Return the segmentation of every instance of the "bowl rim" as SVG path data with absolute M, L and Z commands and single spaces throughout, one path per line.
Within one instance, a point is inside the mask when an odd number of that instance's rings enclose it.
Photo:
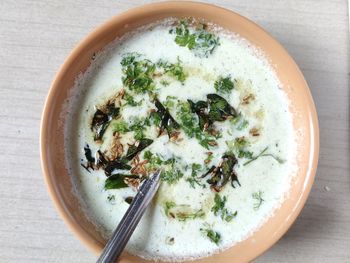
M 187 1 L 167 1 L 147 4 L 135 7 L 114 16 L 101 24 L 89 33 L 80 41 L 75 46 L 61 65 L 52 82 L 46 98 L 43 110 L 40 127 L 40 148 L 41 166 L 47 190 L 57 210 L 61 217 L 75 235 L 83 244 L 96 253 L 100 253 L 101 247 L 93 240 L 91 240 L 91 236 L 84 232 L 76 222 L 70 215 L 62 199 L 59 194 L 52 177 L 48 164 L 48 155 L 46 151 L 47 133 L 49 116 L 55 96 L 59 89 L 59 85 L 58 81 L 80 52 L 83 47 L 87 45 L 102 31 L 114 24 L 117 23 L 127 16 L 135 16 L 135 14 L 141 12 L 143 13 L 148 12 L 154 8 L 164 8 L 179 4 L 190 7 L 195 6 L 199 8 L 204 7 L 213 9 L 213 11 L 220 11 L 229 12 L 237 16 L 263 33 L 279 46 L 279 48 L 286 54 L 284 54 L 294 65 L 305 83 L 306 90 L 305 91 L 309 104 L 310 124 L 313 129 L 311 141 L 309 167 L 310 171 L 304 181 L 307 182 L 296 205 L 290 215 L 288 223 L 279 228 L 271 243 L 266 246 L 262 246 L 255 251 L 249 259 L 249 261 L 259 256 L 265 252 L 271 247 L 286 233 L 302 210 L 308 197 L 315 178 L 319 153 L 319 131 L 318 120 L 315 105 L 311 93 L 302 73 L 294 60 L 278 41 L 274 39 L 271 35 L 258 25 L 247 18 L 229 9 L 207 3 Z

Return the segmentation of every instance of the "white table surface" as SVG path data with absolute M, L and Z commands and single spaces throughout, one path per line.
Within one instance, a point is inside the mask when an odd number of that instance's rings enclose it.
M 39 154 L 39 123 L 45 97 L 55 73 L 72 48 L 93 28 L 112 16 L 130 8 L 150 1 L 130 1 L 126 0 L 110 1 L 58 0 L 54 1 L 38 0 L 0 0 L 0 147 L 1 151 L 0 166 L 0 262 L 94 262 L 97 258 L 75 238 L 66 227 L 54 208 L 45 188 L 40 167 Z M 349 105 L 349 35 L 348 4 L 346 0 L 275 1 L 271 0 L 238 0 L 234 1 L 222 0 L 212 2 L 240 13 L 261 25 L 283 44 L 297 62 L 309 83 L 318 111 L 321 135 L 321 150 L 316 180 L 306 206 L 289 232 L 271 249 L 255 262 L 350 262 L 350 232 Z

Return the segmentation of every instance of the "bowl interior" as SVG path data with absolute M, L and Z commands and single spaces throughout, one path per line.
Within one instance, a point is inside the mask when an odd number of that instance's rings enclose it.
M 42 166 L 46 181 L 51 197 L 64 220 L 81 240 L 89 247 L 96 252 L 100 252 L 106 242 L 92 224 L 86 218 L 83 212 L 79 207 L 79 202 L 72 192 L 72 182 L 65 165 L 63 128 L 65 124 L 62 115 L 69 114 L 64 109 L 63 105 L 69 97 L 69 91 L 73 87 L 76 76 L 87 68 L 93 55 L 117 37 L 140 26 L 168 17 L 193 17 L 215 23 L 230 31 L 237 33 L 263 51 L 271 62 L 284 89 L 291 102 L 290 110 L 293 116 L 293 124 L 297 133 L 298 169 L 297 174 L 293 180 L 289 197 L 268 221 L 248 239 L 219 254 L 199 260 L 197 262 L 210 262 L 214 260 L 222 262 L 244 262 L 252 260 L 273 245 L 287 230 L 296 218 L 303 206 L 311 188 L 316 170 L 318 154 L 318 128 L 316 112 L 307 84 L 297 66 L 285 50 L 270 36 L 258 26 L 245 18 L 231 11 L 207 4 L 187 2 L 168 2 L 148 5 L 134 9 L 113 18 L 101 26 L 85 38 L 71 53 L 57 74 L 52 84 L 46 103 L 42 120 L 41 133 L 41 150 Z M 136 257 L 124 254 L 120 262 L 147 262 Z

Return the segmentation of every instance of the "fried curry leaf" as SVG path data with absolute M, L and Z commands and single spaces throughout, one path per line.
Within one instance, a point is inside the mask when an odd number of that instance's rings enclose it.
M 118 159 L 110 161 L 105 164 L 104 169 L 106 176 L 111 176 L 112 172 L 115 170 L 130 170 L 131 168 L 131 166 L 127 164 L 127 160 L 121 159 Z
M 96 154 L 96 159 L 95 164 L 97 169 L 101 168 L 99 167 L 104 167 L 106 166 L 108 162 L 104 155 L 103 154 L 99 149 Z
M 170 114 L 169 112 L 162 104 L 158 99 L 155 99 L 155 105 L 157 109 L 157 113 L 158 113 L 161 119 L 160 126 L 160 133 L 164 131 L 165 130 L 167 131 L 169 138 L 173 136 L 176 131 L 180 128 L 180 126 Z
M 93 156 L 92 158 L 92 153 L 90 148 L 88 144 L 86 144 L 86 147 L 85 145 L 84 150 L 85 156 L 88 162 L 93 163 L 95 162 L 95 158 Z
M 105 186 L 104 186 L 106 190 L 114 189 L 118 189 L 128 187 L 128 184 L 124 182 L 126 178 L 138 178 L 138 177 L 133 175 L 117 174 L 113 174 L 105 180 Z
M 207 109 L 208 105 L 207 102 L 203 101 L 199 101 L 195 103 L 193 101 L 189 100 L 188 101 L 189 105 L 190 103 L 191 110 L 192 112 L 197 114 L 198 116 L 198 123 L 199 127 L 202 131 L 207 129 L 212 123 L 212 122 L 207 114 Z
M 89 168 L 93 169 L 98 169 L 102 168 L 104 171 L 107 177 L 111 175 L 114 170 L 127 170 L 131 169 L 131 166 L 127 164 L 127 160 L 122 159 L 108 160 L 100 150 L 97 151 L 94 159 L 92 156 L 91 150 L 87 144 L 84 148 L 85 154 L 88 161 L 87 165 L 86 166 L 82 164 L 83 167 L 89 171 Z
M 230 116 L 234 117 L 238 116 L 236 111 L 225 99 L 220 96 L 216 94 L 209 94 L 207 95 L 208 105 L 208 114 L 211 121 L 222 121 L 226 120 Z
M 92 153 L 90 148 L 88 144 L 87 143 L 84 147 L 84 154 L 87 161 L 86 165 L 81 163 L 81 166 L 85 168 L 89 173 L 90 171 L 89 169 L 95 170 L 94 169 L 95 158 L 93 156 L 92 158 Z
M 95 133 L 94 136 L 94 140 L 98 141 L 102 139 L 103 135 L 105 132 L 112 119 L 113 119 L 118 116 L 119 112 L 119 108 L 115 106 L 114 102 L 108 101 L 108 103 L 100 109 L 97 109 L 95 113 L 94 114 L 91 125 L 91 130 Z
M 129 196 L 125 198 L 124 201 L 129 204 L 131 204 L 134 198 L 135 197 Z
M 128 160 L 130 160 L 132 159 L 140 152 L 153 143 L 153 140 L 145 138 L 143 138 L 133 145 L 132 145 L 129 147 L 125 158 Z
M 235 188 L 235 182 L 240 186 L 237 175 L 234 169 L 234 167 L 237 163 L 237 159 L 233 153 L 227 153 L 222 156 L 221 165 L 219 166 L 212 166 L 207 173 L 201 177 L 205 177 L 210 174 L 211 177 L 206 181 L 211 185 L 211 189 L 212 189 L 217 192 L 221 191 L 222 188 L 226 185 L 229 180 L 231 181 L 231 185 Z
M 216 121 L 224 121 L 228 118 L 237 116 L 236 110 L 231 106 L 229 104 L 225 99 L 220 96 L 216 94 L 207 94 L 207 101 L 199 101 L 195 102 L 188 100 L 189 105 L 192 112 L 198 116 L 198 125 L 201 131 L 207 131 L 213 134 L 214 128 L 213 130 L 212 124 Z

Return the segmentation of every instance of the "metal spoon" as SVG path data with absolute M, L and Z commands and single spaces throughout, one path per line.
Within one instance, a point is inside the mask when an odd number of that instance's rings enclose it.
M 144 181 L 125 214 L 108 242 L 102 252 L 102 253 L 96 263 L 108 263 L 115 262 L 121 254 L 136 227 L 150 202 L 153 198 L 159 186 L 160 180 L 160 171 L 157 171 L 147 179 Z

